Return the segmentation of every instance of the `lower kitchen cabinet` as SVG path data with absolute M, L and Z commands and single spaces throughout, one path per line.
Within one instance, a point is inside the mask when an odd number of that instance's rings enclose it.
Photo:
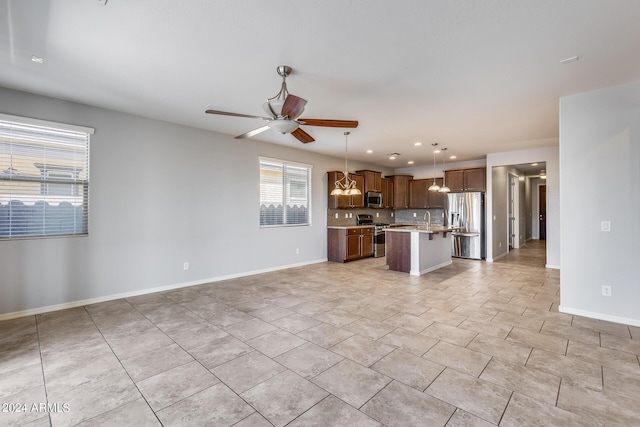
M 328 229 L 328 260 L 336 262 L 344 262 L 372 256 L 374 251 L 374 227 L 356 227 L 343 229 L 331 228 Z

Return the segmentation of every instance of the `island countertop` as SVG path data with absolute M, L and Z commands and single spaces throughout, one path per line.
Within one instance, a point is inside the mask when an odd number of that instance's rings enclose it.
M 428 226 L 426 225 L 402 225 L 384 229 L 387 232 L 415 232 L 432 234 L 445 233 L 454 231 L 459 229 L 459 227 L 452 227 L 437 225 Z

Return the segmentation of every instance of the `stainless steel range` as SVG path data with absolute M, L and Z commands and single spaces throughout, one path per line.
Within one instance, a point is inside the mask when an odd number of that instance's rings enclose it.
M 385 256 L 385 229 L 389 227 L 389 224 L 385 223 L 374 223 L 372 214 L 360 214 L 356 215 L 356 225 L 374 225 L 374 257 L 381 257 Z

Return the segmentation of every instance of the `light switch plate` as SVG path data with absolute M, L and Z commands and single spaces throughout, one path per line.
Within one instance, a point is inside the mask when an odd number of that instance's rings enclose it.
M 611 230 L 611 222 L 609 221 L 601 221 L 601 231 L 604 232 L 610 232 Z

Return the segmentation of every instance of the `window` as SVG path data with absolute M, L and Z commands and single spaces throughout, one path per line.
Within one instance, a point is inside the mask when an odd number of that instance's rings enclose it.
M 89 136 L 93 133 L 93 129 L 0 114 L 0 239 L 70 235 L 88 235 L 89 153 Z
M 269 226 L 310 225 L 310 210 L 311 170 L 313 166 L 260 157 L 260 226 Z

